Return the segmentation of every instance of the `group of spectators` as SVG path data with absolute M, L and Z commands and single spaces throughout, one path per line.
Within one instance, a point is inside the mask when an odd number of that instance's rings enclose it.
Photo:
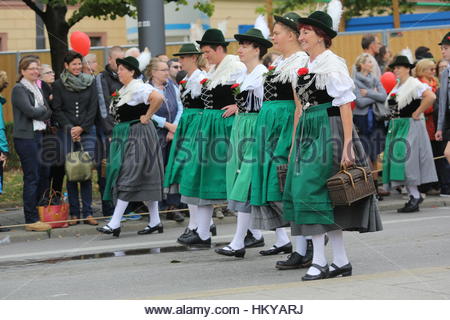
M 386 72 L 393 71 L 388 66 L 395 58 L 387 47 L 382 45 L 376 35 L 365 35 L 360 43 L 364 52 L 357 57 L 352 70 L 352 74 L 355 85 L 355 92 L 356 98 L 353 113 L 354 124 L 357 129 L 372 163 L 375 169 L 380 169 L 389 121 L 376 116 L 374 110 L 379 105 L 384 105 L 389 94 L 381 83 L 381 76 Z M 415 49 L 415 60 L 409 62 L 414 65 L 411 75 L 422 82 L 427 84 L 436 95 L 439 89 L 439 77 L 448 66 L 448 61 L 444 59 L 436 61 L 429 48 L 422 46 Z M 440 159 L 429 165 L 436 166 L 439 182 L 420 186 L 419 191 L 431 195 L 440 195 L 444 197 L 450 197 L 450 188 L 449 163 L 444 159 Z M 438 119 L 438 99 L 434 104 L 426 110 L 423 116 L 432 148 L 435 157 L 442 156 L 446 146 L 445 142 L 436 140 L 437 123 Z M 378 190 L 380 200 L 385 196 L 389 196 L 388 185 Z M 405 193 L 405 190 L 398 188 L 400 192 Z M 409 146 L 413 149 L 417 146 Z

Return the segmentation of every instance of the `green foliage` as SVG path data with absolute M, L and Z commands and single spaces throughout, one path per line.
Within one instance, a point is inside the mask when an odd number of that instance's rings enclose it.
M 197 9 L 204 13 L 209 17 L 211 17 L 214 12 L 215 6 L 213 2 L 215 1 L 213 0 L 198 0 L 200 1 L 196 1 L 193 5 L 193 8 Z M 180 6 L 184 5 L 184 6 L 189 4 L 187 0 L 164 0 L 169 3 L 174 1 L 177 5 L 176 10 L 178 11 L 180 8 Z

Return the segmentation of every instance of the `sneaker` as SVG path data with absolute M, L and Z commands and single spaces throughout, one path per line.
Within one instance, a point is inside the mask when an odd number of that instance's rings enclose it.
M 25 230 L 28 231 L 46 231 L 52 229 L 51 225 L 44 223 L 40 221 L 37 221 L 37 222 L 25 225 Z
M 215 208 L 213 213 L 213 217 L 215 217 L 219 219 L 223 219 L 224 217 L 224 215 L 221 207 L 216 207 L 218 208 Z

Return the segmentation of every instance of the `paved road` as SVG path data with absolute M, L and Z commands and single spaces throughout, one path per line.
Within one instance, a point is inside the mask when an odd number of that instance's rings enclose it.
M 304 283 L 299 280 L 306 270 L 278 271 L 274 268 L 276 260 L 285 259 L 286 255 L 263 257 L 258 254 L 258 248 L 248 250 L 244 260 L 219 256 L 211 250 L 201 250 L 187 251 L 173 241 L 182 231 L 182 227 L 170 228 L 161 235 L 138 236 L 133 232 L 124 232 L 118 240 L 104 235 L 89 235 L 77 237 L 54 238 L 40 241 L 20 242 L 0 246 L 0 299 L 253 299 L 450 299 L 450 207 L 425 209 L 415 214 L 398 214 L 388 210 L 382 213 L 385 231 L 371 234 L 346 233 L 348 253 L 354 268 L 354 277 L 334 279 Z M 235 224 L 223 223 L 218 225 L 219 236 L 214 238 L 216 244 L 223 245 L 230 241 Z M 267 232 L 265 236 L 267 246 L 272 245 L 274 238 L 273 233 Z M 330 247 L 327 254 L 331 258 Z

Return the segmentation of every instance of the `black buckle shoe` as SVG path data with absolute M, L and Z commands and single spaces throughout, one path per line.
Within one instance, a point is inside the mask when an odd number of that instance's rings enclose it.
M 196 231 L 193 231 L 193 235 L 191 237 L 187 237 L 182 239 L 177 239 L 177 242 L 183 245 L 190 246 L 203 246 L 210 247 L 211 245 L 211 237 L 205 240 L 203 240 L 201 239 Z
M 306 260 L 306 257 L 301 255 L 296 252 L 294 252 L 288 256 L 287 260 L 281 261 L 277 261 L 276 264 L 276 268 L 280 270 L 286 270 L 304 268 L 308 267 L 311 265 L 311 261 Z
M 352 274 L 352 265 L 349 263 L 341 267 L 339 267 L 333 263 L 330 265 L 335 269 L 329 271 L 329 278 L 333 278 L 338 276 L 341 275 L 344 277 L 351 276 Z
M 245 248 L 248 248 L 263 247 L 265 244 L 263 235 L 258 241 L 249 230 L 248 232 L 247 230 L 247 234 L 244 240 L 244 244 Z
M 322 266 L 316 264 L 312 264 L 311 267 L 313 267 L 320 271 L 320 273 L 316 275 L 304 274 L 306 275 L 302 277 L 302 281 L 306 281 L 319 280 L 328 278 L 329 274 L 329 269 L 328 265 Z
M 410 200 L 406 203 L 405 203 L 404 207 L 397 210 L 398 213 L 407 213 L 418 212 L 419 210 L 419 204 L 423 202 L 423 198 L 421 197 L 418 199 L 417 199 L 412 196 L 410 196 Z
M 96 230 L 101 233 L 107 234 L 111 234 L 115 237 L 119 237 L 121 232 L 121 228 L 119 227 L 115 229 L 113 229 L 107 225 L 106 225 L 102 227 L 97 227 Z
M 233 249 L 228 245 L 224 248 L 221 248 L 215 249 L 215 252 L 221 255 L 229 256 L 233 256 L 239 258 L 244 258 L 245 254 L 245 248 L 243 248 L 236 250 Z M 228 250 L 226 249 L 225 248 L 229 248 Z
M 259 252 L 260 254 L 264 256 L 271 255 L 275 255 L 282 252 L 285 253 L 292 253 L 292 246 L 291 242 L 288 243 L 280 247 L 278 247 L 275 245 L 273 245 L 273 247 L 267 250 L 263 250 Z
M 187 238 L 193 235 L 194 231 L 190 229 L 187 227 L 186 227 L 184 232 L 178 237 L 178 239 L 182 239 Z
M 161 223 L 155 226 L 156 227 L 151 227 L 147 225 L 144 229 L 137 232 L 138 235 L 143 235 L 150 234 L 156 231 L 158 231 L 158 233 L 163 233 L 163 226 Z

